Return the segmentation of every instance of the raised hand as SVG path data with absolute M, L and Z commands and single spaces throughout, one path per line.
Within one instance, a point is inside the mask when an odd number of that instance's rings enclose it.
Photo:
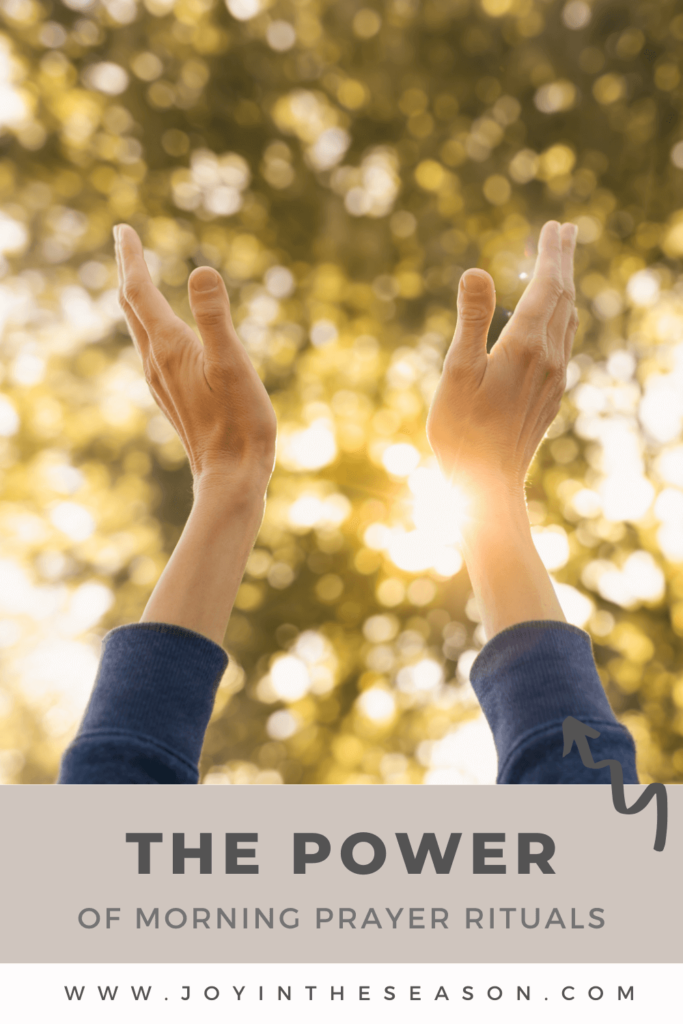
M 193 472 L 195 502 L 181 537 L 144 610 L 141 621 L 183 626 L 221 644 L 243 572 L 263 516 L 265 495 L 274 464 L 277 419 L 265 389 L 238 338 L 231 320 L 228 294 L 219 273 L 208 267 L 197 268 L 189 278 L 189 301 L 203 341 L 173 311 L 152 282 L 137 233 L 127 225 L 115 228 L 116 249 L 121 287 L 120 300 L 132 337 L 142 359 L 145 377 L 157 404 L 178 432 Z
M 132 337 L 141 358 L 146 379 L 155 401 L 177 431 L 188 456 L 196 489 L 238 483 L 264 489 L 273 470 L 277 422 L 268 395 L 236 333 L 231 319 L 229 297 L 220 274 L 208 266 L 195 269 L 189 279 L 189 301 L 204 345 L 189 326 L 178 318 L 152 281 L 138 235 L 129 225 L 120 225 L 114 230 L 120 283 L 120 302 Z
M 542 229 L 534 276 L 490 354 L 486 352 L 487 333 L 495 310 L 495 286 L 489 274 L 479 269 L 467 271 L 461 279 L 458 297 L 458 320 L 454 338 L 445 360 L 442 377 L 432 404 L 427 423 L 427 436 L 445 474 L 470 495 L 481 488 L 520 490 L 537 447 L 557 413 L 566 382 L 566 368 L 578 324 L 573 277 L 573 260 L 577 230 L 574 225 L 549 221 Z

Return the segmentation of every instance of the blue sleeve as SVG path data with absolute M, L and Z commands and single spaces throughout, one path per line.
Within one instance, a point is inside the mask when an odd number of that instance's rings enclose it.
M 115 628 L 105 636 L 97 678 L 78 733 L 63 756 L 58 784 L 197 784 L 198 765 L 205 733 L 212 711 L 216 692 L 229 658 L 220 646 L 199 633 L 171 624 L 143 622 Z
M 610 784 L 610 768 L 592 769 L 583 766 L 576 744 L 564 758 L 562 722 L 568 715 L 601 732 L 599 738 L 588 740 L 594 761 L 611 758 L 621 761 L 625 783 L 637 783 L 634 742 L 628 730 L 618 722 L 610 706 L 597 673 L 589 634 L 576 627 L 560 621 L 533 621 L 519 624 L 502 631 L 485 645 L 472 666 L 471 682 L 493 733 L 498 754 L 498 784 Z

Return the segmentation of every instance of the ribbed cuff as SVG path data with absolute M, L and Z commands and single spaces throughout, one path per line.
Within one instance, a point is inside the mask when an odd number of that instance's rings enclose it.
M 194 767 L 198 764 L 205 733 L 212 711 L 217 689 L 228 662 L 227 653 L 216 643 L 195 631 L 165 623 L 143 622 L 114 628 L 104 637 L 100 665 L 94 688 L 79 731 L 79 737 L 99 732 L 119 732 L 147 738 L 167 748 Z
M 590 637 L 584 630 L 564 622 L 541 620 L 521 623 L 504 630 L 487 643 L 473 663 L 470 679 L 493 733 L 499 758 L 499 772 L 503 773 L 507 762 L 517 748 L 541 729 L 552 723 L 561 723 L 569 714 L 588 724 L 599 723 L 618 724 L 610 706 L 596 670 Z M 558 748 L 558 760 L 562 759 L 562 750 Z

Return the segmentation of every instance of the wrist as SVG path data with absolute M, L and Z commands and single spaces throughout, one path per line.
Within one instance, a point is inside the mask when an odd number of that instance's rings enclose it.
M 217 539 L 242 536 L 249 547 L 253 544 L 263 519 L 265 507 L 265 487 L 247 482 L 242 486 L 234 482 L 229 485 L 218 480 L 204 481 L 202 488 L 195 488 L 194 500 L 190 518 L 195 528 Z
M 463 513 L 459 526 L 464 549 L 483 544 L 489 544 L 502 534 L 514 531 L 518 536 L 531 535 L 524 491 L 524 487 L 509 485 L 501 481 L 493 481 L 462 489 L 465 497 Z
M 503 629 L 522 622 L 546 620 L 563 621 L 564 615 L 549 575 L 534 545 L 523 488 L 480 488 L 472 497 L 468 515 L 463 518 L 460 547 L 481 615 L 485 636 L 488 641 Z
M 206 470 L 193 478 L 193 491 L 195 503 L 207 504 L 216 503 L 221 505 L 228 504 L 234 507 L 242 507 L 246 508 L 263 506 L 272 470 L 257 466 L 246 465 L 235 470 Z

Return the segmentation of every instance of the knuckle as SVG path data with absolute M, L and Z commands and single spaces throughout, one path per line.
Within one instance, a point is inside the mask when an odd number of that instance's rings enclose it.
M 443 369 L 442 378 L 452 393 L 457 393 L 452 389 L 470 389 L 477 386 L 481 378 L 482 368 L 481 360 L 472 353 L 455 351 L 450 358 L 445 361 Z
M 134 306 L 139 299 L 141 294 L 141 287 L 139 282 L 135 279 L 127 279 L 122 288 L 122 293 L 124 301 L 132 306 Z
M 563 360 L 556 360 L 549 364 L 546 370 L 546 379 L 549 390 L 554 400 L 559 399 L 564 392 L 566 384 L 566 368 Z
M 553 271 L 548 271 L 543 278 L 539 280 L 538 299 L 539 308 L 543 306 L 547 307 L 556 304 L 563 292 L 563 280 L 560 274 Z
M 204 356 L 204 369 L 207 382 L 212 389 L 221 389 L 228 393 L 239 391 L 241 375 L 239 370 L 226 353 L 212 354 Z
M 171 349 L 166 345 L 162 343 L 156 346 L 154 353 L 154 368 L 157 378 L 173 367 L 173 357 Z
M 568 302 L 569 304 L 573 305 L 575 298 L 575 292 L 573 287 L 569 286 L 564 286 L 562 290 L 561 298 Z
M 545 336 L 540 332 L 531 331 L 527 336 L 522 351 L 527 361 L 536 363 L 545 359 L 547 352 L 547 348 Z
M 549 366 L 548 371 L 550 380 L 553 385 L 561 385 L 563 391 L 566 378 L 566 367 L 563 359 L 557 359 Z
M 148 386 L 153 390 L 158 382 L 158 375 L 154 366 L 149 359 L 143 363 L 143 371 L 145 380 Z
M 488 318 L 491 313 L 490 306 L 483 303 L 472 302 L 468 302 L 462 305 L 458 312 L 459 318 L 466 321 L 473 321 L 477 322 Z
M 556 277 L 551 277 L 548 284 L 550 295 L 553 301 L 557 302 L 564 296 L 564 287 L 560 279 Z
M 225 325 L 226 321 L 226 310 L 224 305 L 216 302 L 204 304 L 197 312 L 196 317 L 200 324 L 209 327 L 217 327 Z

